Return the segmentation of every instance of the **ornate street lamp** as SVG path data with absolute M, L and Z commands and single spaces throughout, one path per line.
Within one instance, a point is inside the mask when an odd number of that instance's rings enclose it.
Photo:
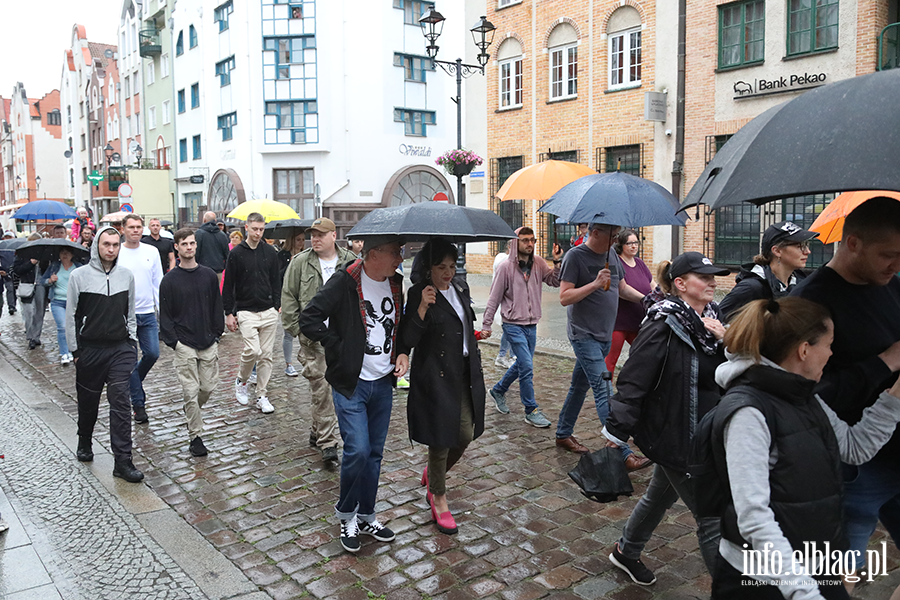
M 143 153 L 143 151 L 142 147 L 138 144 L 136 147 L 134 152 L 137 160 L 137 168 L 141 168 L 141 161 Z
M 492 43 L 496 28 L 483 15 L 471 30 L 474 42 L 479 51 L 477 58 L 479 65 L 465 65 L 460 57 L 451 62 L 436 59 L 439 48 L 436 42 L 441 35 L 445 18 L 432 7 L 419 20 L 426 43 L 426 54 L 449 75 L 455 75 L 457 87 L 456 97 L 451 99 L 456 103 L 457 111 L 457 148 L 462 149 L 462 124 L 461 103 L 462 79 L 467 78 L 477 73 L 484 75 L 484 69 L 490 58 L 487 51 Z M 460 206 L 465 206 L 465 198 L 462 182 L 463 174 L 456 174 L 457 180 L 457 201 Z M 461 245 L 458 272 L 465 273 L 465 246 Z
M 115 151 L 111 144 L 112 143 L 108 143 L 104 149 L 105 156 L 107 163 L 108 168 L 111 164 L 113 155 Z

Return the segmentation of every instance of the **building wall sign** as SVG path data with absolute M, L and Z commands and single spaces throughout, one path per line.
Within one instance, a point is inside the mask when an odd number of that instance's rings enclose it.
M 644 119 L 648 121 L 665 122 L 667 109 L 667 94 L 660 92 L 645 92 L 645 100 Z
M 826 83 L 827 77 L 826 73 L 805 73 L 801 74 L 793 74 L 772 79 L 757 78 L 749 81 L 741 80 L 736 81 L 733 86 L 734 94 L 734 99 L 738 100 L 804 90 L 818 87 Z
M 403 144 L 400 144 L 399 149 L 400 154 L 408 156 L 430 157 L 432 152 L 432 148 L 424 146 L 415 146 Z

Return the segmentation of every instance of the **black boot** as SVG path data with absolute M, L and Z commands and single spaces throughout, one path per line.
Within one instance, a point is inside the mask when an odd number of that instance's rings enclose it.
M 83 462 L 92 462 L 94 457 L 92 450 L 92 439 L 88 436 L 79 436 L 76 456 L 78 461 Z
M 116 459 L 113 474 L 114 477 L 118 477 L 132 483 L 137 483 L 143 480 L 144 474 L 135 467 L 131 459 Z

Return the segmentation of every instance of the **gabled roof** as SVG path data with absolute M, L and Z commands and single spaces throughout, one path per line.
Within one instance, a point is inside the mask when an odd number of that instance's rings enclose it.
M 100 58 L 102 66 L 105 66 L 109 60 L 105 56 L 106 50 L 110 50 L 114 53 L 117 52 L 117 46 L 108 44 L 89 42 L 88 45 L 92 58 Z

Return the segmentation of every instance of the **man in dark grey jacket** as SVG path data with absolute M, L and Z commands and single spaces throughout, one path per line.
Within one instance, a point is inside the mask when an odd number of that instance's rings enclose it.
M 211 268 L 217 275 L 221 286 L 229 250 L 229 237 L 219 229 L 216 223 L 216 212 L 209 211 L 204 214 L 203 218 L 204 224 L 194 233 L 197 244 L 196 258 L 199 264 Z
M 140 482 L 144 476 L 132 463 L 131 409 L 129 380 L 136 363 L 137 328 L 135 312 L 135 284 L 131 271 L 117 265 L 121 239 L 117 230 L 108 226 L 100 230 L 91 247 L 91 260 L 87 267 L 73 271 L 69 281 L 66 309 L 66 339 L 76 365 L 76 385 L 78 404 L 78 446 L 76 456 L 80 462 L 93 461 L 92 434 L 97 418 L 101 393 L 105 384 L 110 408 L 110 434 L 115 463 L 113 475 L 134 483 Z

